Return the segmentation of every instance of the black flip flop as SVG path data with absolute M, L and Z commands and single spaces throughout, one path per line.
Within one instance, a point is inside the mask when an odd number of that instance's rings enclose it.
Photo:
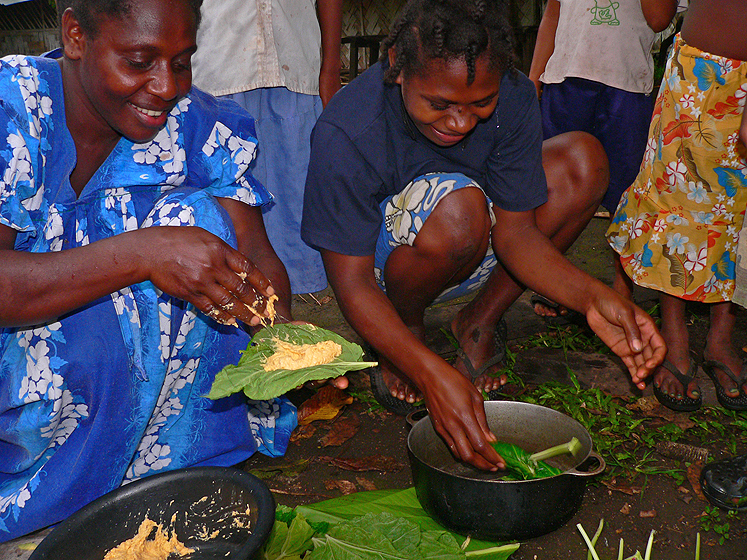
M 530 299 L 533 311 L 536 305 L 542 305 L 548 308 L 556 310 L 557 316 L 545 316 L 537 315 L 546 322 L 555 326 L 561 326 L 571 324 L 580 324 L 585 318 L 582 314 L 574 310 L 567 309 L 567 313 L 561 315 L 560 311 L 561 307 L 559 304 L 537 293 L 533 293 Z
M 683 374 L 668 360 L 664 360 L 661 366 L 670 372 L 683 386 L 684 393 L 682 399 L 677 399 L 669 395 L 654 383 L 652 388 L 657 399 L 661 404 L 674 411 L 687 412 L 691 412 L 699 409 L 702 405 L 702 395 L 699 394 L 697 399 L 693 399 L 687 395 L 687 388 L 689 384 L 695 377 L 697 369 L 695 361 L 691 359 L 687 375 Z
M 382 371 L 380 366 L 374 366 L 367 370 L 369 375 L 371 390 L 376 401 L 387 410 L 398 415 L 405 416 L 419 409 L 423 408 L 423 400 L 412 403 L 400 399 L 391 395 L 389 389 L 383 379 Z
M 735 458 L 713 462 L 702 469 L 700 477 L 700 485 L 703 493 L 713 505 L 729 510 L 747 511 L 747 454 Z
M 467 356 L 461 348 L 457 348 L 456 352 L 457 356 L 461 359 L 471 379 L 475 379 L 486 372 L 490 368 L 500 363 L 504 360 L 506 355 L 507 335 L 507 322 L 502 318 L 498 323 L 495 328 L 493 336 L 496 350 L 496 354 L 484 362 L 479 369 L 475 368 Z M 497 400 L 503 391 L 503 386 L 485 393 L 487 396 L 486 400 Z
M 741 388 L 747 383 L 747 362 L 744 362 L 738 378 L 727 365 L 715 360 L 705 360 L 702 365 L 705 372 L 714 383 L 719 403 L 726 409 L 737 411 L 743 411 L 747 410 L 747 396 Z M 739 397 L 730 397 L 718 380 L 715 370 L 721 370 L 736 383 L 739 392 Z

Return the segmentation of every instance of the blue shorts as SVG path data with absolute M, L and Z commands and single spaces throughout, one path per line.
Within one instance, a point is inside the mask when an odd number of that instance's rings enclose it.
M 402 245 L 413 245 L 415 238 L 430 214 L 444 197 L 457 190 L 470 187 L 477 188 L 484 192 L 476 182 L 460 173 L 430 173 L 415 178 L 400 192 L 385 199 L 380 205 L 384 220 L 377 242 L 375 253 L 374 271 L 376 280 L 380 287 L 386 292 L 383 272 L 388 258 L 395 249 Z M 460 284 L 446 289 L 432 303 L 438 303 L 456 298 L 475 292 L 484 284 L 497 261 L 489 242 L 486 254 L 482 262 L 469 277 Z M 485 195 L 487 207 L 492 210 L 492 201 Z M 491 210 L 492 225 L 495 225 L 495 219 Z
M 545 139 L 570 131 L 582 131 L 592 134 L 601 142 L 609 159 L 610 183 L 601 204 L 611 212 L 615 211 L 623 192 L 636 180 L 648 139 L 648 132 L 653 110 L 655 96 L 625 91 L 597 82 L 580 78 L 566 78 L 563 82 L 543 85 L 541 101 L 542 124 Z

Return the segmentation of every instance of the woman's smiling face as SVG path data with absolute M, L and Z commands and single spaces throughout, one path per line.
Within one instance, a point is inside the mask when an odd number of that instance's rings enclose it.
M 395 81 L 401 86 L 402 96 L 405 108 L 418 130 L 430 141 L 442 147 L 453 146 L 465 138 L 480 122 L 490 118 L 497 106 L 501 75 L 496 71 L 491 70 L 485 56 L 477 59 L 475 66 L 475 79 L 471 84 L 467 84 L 468 71 L 466 63 L 462 58 L 446 61 L 442 59 L 432 59 L 415 75 L 405 77 L 402 72 Z
M 196 37 L 197 25 L 195 15 L 187 0 L 134 0 L 129 14 L 121 18 L 101 16 L 94 38 L 80 31 L 79 40 L 70 52 L 66 43 L 66 57 L 79 61 L 78 74 L 82 92 L 79 98 L 83 106 L 76 113 L 93 127 L 109 128 L 117 134 L 139 143 L 151 140 L 165 124 L 169 112 L 191 87 L 191 56 L 196 49 Z

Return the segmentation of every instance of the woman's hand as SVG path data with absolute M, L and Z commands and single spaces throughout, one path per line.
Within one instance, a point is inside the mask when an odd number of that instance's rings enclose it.
M 258 315 L 267 316 L 265 301 L 276 292 L 263 273 L 249 260 L 215 235 L 199 227 L 160 227 L 140 230 L 142 247 L 149 248 L 143 253 L 149 270 L 148 277 L 158 288 L 171 295 L 194 304 L 198 309 L 218 322 L 235 325 L 238 320 L 253 326 L 261 322 Z
M 493 471 L 505 468 L 505 462 L 490 444 L 497 440 L 488 426 L 484 408 L 484 400 L 471 381 L 441 359 L 444 365 L 439 371 L 433 371 L 425 383 L 421 383 L 419 387 L 423 394 L 430 417 L 436 431 L 443 439 L 452 453 L 457 459 L 473 465 L 479 469 Z
M 640 389 L 645 388 L 645 380 L 657 366 L 663 362 L 667 351 L 666 345 L 652 318 L 640 308 L 611 289 L 607 289 L 600 298 L 596 298 L 586 314 L 588 324 L 613 352 L 620 357 L 630 372 L 633 383 Z

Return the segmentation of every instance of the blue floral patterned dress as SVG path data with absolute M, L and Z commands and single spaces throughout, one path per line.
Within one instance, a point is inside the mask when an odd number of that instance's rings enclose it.
M 249 337 L 236 327 L 218 325 L 185 302 L 166 295 L 146 281 L 99 299 L 58 320 L 30 328 L 0 328 L 0 542 L 60 521 L 95 498 L 127 482 L 162 471 L 197 465 L 236 465 L 258 450 L 269 455 L 283 454 L 296 420 L 295 408 L 286 398 L 250 403 L 238 395 L 213 402 L 205 398 L 216 372 L 229 363 L 236 363 Z M 190 225 L 203 227 L 235 246 L 235 235 L 229 219 L 214 197 L 232 198 L 254 206 L 267 202 L 271 195 L 246 172 L 256 150 L 253 122 L 235 103 L 217 101 L 194 88 L 170 113 L 166 127 L 149 143 L 135 144 L 123 138 L 77 198 L 68 180 L 76 161 L 74 144 L 66 126 L 60 67 L 54 59 L 13 56 L 0 59 L 0 223 L 17 231 L 15 250 L 41 253 L 66 250 L 143 227 Z

